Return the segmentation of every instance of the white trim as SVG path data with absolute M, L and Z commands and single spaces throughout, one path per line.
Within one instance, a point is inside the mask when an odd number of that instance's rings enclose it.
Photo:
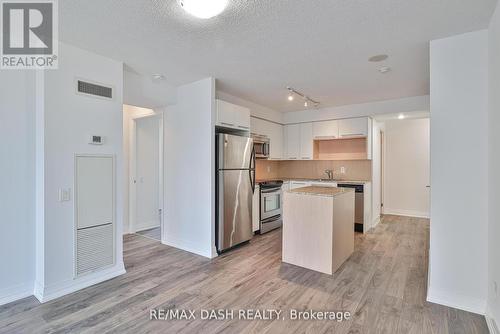
M 163 237 L 162 238 L 162 244 L 172 247 L 176 248 L 208 258 L 210 259 L 215 257 L 217 256 L 212 256 L 212 250 L 201 249 L 197 247 L 197 245 L 187 241 L 175 238 L 170 235 L 167 236 Z
M 486 300 L 476 298 L 442 291 L 438 291 L 429 287 L 427 294 L 427 301 L 429 302 L 438 304 L 474 313 L 482 315 L 485 315 L 486 311 Z
M 135 229 L 135 233 L 143 231 L 148 230 L 159 227 L 161 228 L 161 222 L 159 226 L 157 221 L 150 221 L 148 222 L 140 223 L 141 227 L 140 229 Z
M 127 233 L 135 233 L 141 231 L 136 229 L 136 218 L 137 192 L 136 183 L 133 181 L 137 179 L 136 171 L 137 169 L 137 160 L 136 156 L 137 144 L 136 140 L 137 134 L 137 121 L 142 119 L 153 118 L 157 118 L 159 123 L 159 186 L 158 190 L 159 202 L 159 209 L 163 211 L 160 216 L 160 227 L 163 232 L 164 228 L 163 224 L 164 220 L 164 158 L 164 142 L 163 113 L 158 113 L 154 112 L 153 114 L 133 116 L 130 121 L 129 146 L 130 149 L 129 160 L 129 221 Z M 153 229 L 156 225 L 149 227 Z M 148 229 L 149 228 L 141 228 L 141 230 Z
M 428 212 L 424 212 L 409 210 L 400 209 L 384 208 L 384 215 L 394 215 L 410 217 L 423 218 L 427 218 L 429 220 L 430 216 Z
M 42 303 L 50 301 L 66 295 L 80 290 L 122 275 L 126 273 L 123 262 L 122 262 L 110 268 L 103 270 L 100 272 L 92 273 L 75 279 L 57 283 L 44 287 L 37 283 L 35 283 L 34 296 Z
M 20 284 L 6 288 L 0 289 L 0 306 L 6 304 L 28 297 L 33 295 L 33 282 L 30 283 Z
M 485 316 L 487 324 L 490 334 L 500 334 L 500 332 L 496 323 L 495 319 L 487 315 Z
M 377 216 L 379 217 L 375 217 L 375 218 L 372 222 L 371 229 L 375 228 L 381 221 L 381 216 Z

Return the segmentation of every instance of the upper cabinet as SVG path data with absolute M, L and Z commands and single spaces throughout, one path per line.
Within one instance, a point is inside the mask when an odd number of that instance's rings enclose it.
M 333 120 L 329 121 L 313 122 L 313 135 L 314 139 L 320 140 L 329 139 L 338 139 L 339 135 L 339 128 L 338 121 L 336 120 Z
M 216 125 L 218 126 L 246 131 L 250 131 L 250 109 L 239 106 L 222 100 L 217 99 L 217 114 Z
M 283 139 L 283 126 L 279 124 L 272 122 L 253 117 L 251 117 L 251 133 L 254 134 L 266 137 L 270 139 L 270 154 L 269 159 L 274 160 L 279 160 L 283 159 L 283 146 L 284 148 Z
M 313 160 L 313 123 L 304 123 L 300 125 L 300 160 Z
M 294 124 L 290 125 L 285 125 L 284 133 L 285 145 L 285 159 L 294 160 L 298 160 L 300 157 L 300 143 L 301 145 L 300 137 L 300 133 L 301 133 L 299 124 Z
M 294 124 L 285 126 L 285 142 L 286 150 L 285 159 L 294 160 L 313 160 L 313 128 L 312 123 L 303 123 L 301 124 Z
M 338 121 L 338 126 L 339 138 L 343 139 L 348 138 L 352 138 L 367 137 L 369 133 L 369 118 L 353 118 L 351 119 L 343 119 Z

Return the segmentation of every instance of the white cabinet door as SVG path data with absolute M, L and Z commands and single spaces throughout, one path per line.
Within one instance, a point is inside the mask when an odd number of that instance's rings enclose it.
M 311 183 L 306 181 L 290 181 L 290 190 L 296 189 L 298 188 L 307 187 L 311 185 Z
M 267 122 L 270 130 L 268 135 L 270 139 L 270 159 L 277 160 L 281 160 L 283 157 L 283 138 L 284 136 L 283 131 L 283 127 L 282 125 L 270 122 Z
M 313 125 L 313 135 L 314 139 L 325 139 L 323 140 L 332 139 L 337 139 L 339 135 L 339 131 L 338 122 L 337 120 L 332 120 L 330 121 L 314 122 Z
M 250 110 L 246 108 L 236 105 L 230 103 L 222 100 L 217 100 L 217 117 L 216 124 L 219 126 L 236 129 L 247 131 L 251 130 L 250 129 Z
M 291 160 L 296 160 L 300 158 L 300 143 L 301 145 L 300 136 L 301 130 L 299 124 L 295 124 L 291 125 L 285 125 L 285 139 L 286 151 L 285 158 Z
M 260 227 L 260 187 L 258 184 L 255 186 L 255 190 L 253 195 L 252 204 L 252 226 L 253 232 L 259 231 Z
M 338 121 L 339 131 L 339 138 L 353 138 L 364 137 L 368 136 L 368 118 L 355 118 L 351 119 L 344 119 Z
M 312 123 L 304 123 L 300 125 L 300 160 L 313 160 L 313 127 Z
M 251 133 L 256 135 L 263 136 L 268 136 L 267 132 L 267 122 L 261 119 L 255 118 L 256 117 L 251 117 Z

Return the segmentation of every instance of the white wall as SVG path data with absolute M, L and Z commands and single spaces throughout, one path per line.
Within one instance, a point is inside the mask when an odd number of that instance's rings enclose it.
M 37 132 L 43 136 L 44 145 L 37 148 L 37 154 L 43 157 L 44 161 L 38 161 L 37 169 L 43 171 L 37 175 L 37 187 L 43 187 L 43 196 L 39 197 L 37 204 L 43 216 L 37 218 L 37 267 L 35 287 L 35 294 L 41 301 L 46 301 L 115 276 L 124 272 L 122 253 L 123 188 L 123 174 L 122 111 L 123 63 L 82 50 L 66 44 L 60 44 L 59 70 L 46 71 L 41 74 L 37 94 L 42 96 L 37 107 L 37 115 L 43 115 L 43 122 L 37 123 Z M 116 222 L 117 226 L 116 249 L 116 265 L 111 268 L 76 279 L 74 279 L 74 196 L 67 202 L 58 202 L 58 188 L 74 188 L 74 164 L 75 154 L 113 154 L 116 159 Z M 114 96 L 112 101 L 75 94 L 75 77 L 114 86 Z M 100 146 L 88 145 L 88 135 L 104 135 L 104 145 Z
M 165 164 L 165 207 L 164 225 L 162 241 L 168 245 L 182 249 L 207 257 L 216 257 L 215 244 L 215 83 L 214 78 L 207 78 L 178 88 L 177 105 L 166 108 L 164 112 Z
M 251 102 L 229 94 L 221 91 L 216 91 L 217 98 L 234 104 L 249 108 L 251 112 L 251 116 L 271 121 L 278 123 L 283 124 L 284 113 L 279 112 L 264 106 Z
M 486 309 L 488 260 L 488 74 L 488 31 L 478 31 L 431 42 L 431 215 L 430 238 L 430 265 L 428 295 L 428 300 L 462 309 L 484 314 Z
M 373 120 L 372 127 L 372 217 L 371 228 L 375 227 L 380 221 L 381 209 L 381 205 L 382 201 L 381 194 L 382 179 L 381 175 L 382 167 L 382 156 L 381 135 L 381 131 L 385 131 L 385 125 L 384 123 Z
M 30 71 L 1 71 L 0 78 L 0 154 L 1 158 L 0 167 L 0 260 L 0 305 L 33 294 L 33 288 L 35 259 L 34 250 L 35 237 L 34 226 L 34 183 L 35 172 L 34 165 L 34 152 L 35 148 L 34 127 L 35 118 L 34 107 L 34 73 Z
M 155 114 L 155 111 L 151 109 L 132 106 L 128 105 L 123 105 L 123 143 L 124 175 L 124 199 L 125 207 L 123 219 L 123 233 L 125 234 L 130 233 L 130 223 L 129 219 L 130 215 L 130 210 L 134 208 L 129 208 L 130 198 L 130 192 L 129 190 L 132 184 L 132 179 L 130 175 L 131 165 L 131 151 L 133 136 L 131 132 L 134 128 L 133 125 L 134 119 Z
M 385 122 L 385 155 L 384 159 L 385 167 L 384 192 L 384 213 L 428 218 L 430 202 L 428 185 L 430 184 L 430 136 L 429 119 L 410 119 L 406 120 L 393 120 Z
M 418 97 L 413 97 L 360 104 L 328 108 L 313 109 L 304 111 L 292 112 L 285 113 L 283 116 L 283 121 L 285 124 L 335 119 L 381 115 L 395 113 L 402 113 L 420 111 L 429 111 L 429 96 L 416 96 Z
M 500 175 L 498 171 L 500 170 L 500 66 L 500 5 L 498 5 L 490 25 L 489 38 L 489 71 L 490 85 L 489 132 L 490 136 L 489 167 L 489 234 L 489 284 L 488 315 L 495 319 L 497 326 L 500 325 L 500 299 L 499 292 L 495 293 L 494 285 L 495 281 L 500 290 L 500 244 L 499 240 L 500 236 Z

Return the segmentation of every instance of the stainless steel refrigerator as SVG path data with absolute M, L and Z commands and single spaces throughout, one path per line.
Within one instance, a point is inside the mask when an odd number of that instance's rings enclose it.
M 250 138 L 220 133 L 216 135 L 217 173 L 216 187 L 217 197 L 217 217 L 216 237 L 217 251 L 222 252 L 251 239 L 253 235 L 252 226 L 252 199 L 255 188 L 255 156 L 253 144 L 253 140 Z

